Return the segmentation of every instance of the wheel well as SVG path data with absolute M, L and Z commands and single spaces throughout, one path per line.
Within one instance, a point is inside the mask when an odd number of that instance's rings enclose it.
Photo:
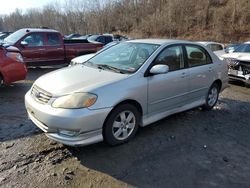
M 134 100 L 126 100 L 124 101 L 123 101 L 114 106 L 114 107 L 109 113 L 104 122 L 103 126 L 104 126 L 108 118 L 115 108 L 121 105 L 126 104 L 130 104 L 136 107 L 138 110 L 142 118 L 143 111 L 141 106 L 140 103 Z
M 123 101 L 117 104 L 114 108 L 116 108 L 116 107 L 121 105 L 124 104 L 130 104 L 136 107 L 141 115 L 143 114 L 143 111 L 141 106 L 140 103 L 134 100 L 127 100 Z
M 221 90 L 222 85 L 222 81 L 218 79 L 219 80 L 215 80 L 213 84 L 215 84 L 215 83 L 219 86 L 219 90 Z

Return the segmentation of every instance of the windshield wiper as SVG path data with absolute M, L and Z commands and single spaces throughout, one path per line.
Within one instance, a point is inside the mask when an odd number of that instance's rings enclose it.
M 105 70 L 106 69 L 111 70 L 118 73 L 125 74 L 125 72 L 115 67 L 109 66 L 111 65 L 101 64 L 97 64 L 97 67 L 100 69 Z

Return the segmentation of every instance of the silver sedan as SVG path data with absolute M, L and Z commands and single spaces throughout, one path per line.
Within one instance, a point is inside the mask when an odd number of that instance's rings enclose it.
M 125 143 L 134 137 L 139 127 L 148 125 L 172 114 L 187 110 L 192 108 L 201 106 L 205 109 L 212 109 L 216 104 L 219 94 L 227 85 L 227 65 L 221 61 L 207 48 L 199 44 L 186 41 L 151 39 L 145 39 L 143 40 L 135 40 L 121 43 L 105 50 L 95 55 L 82 64 L 58 70 L 45 75 L 36 80 L 32 87 L 25 96 L 25 103 L 28 115 L 33 122 L 41 129 L 45 132 L 48 137 L 64 144 L 73 146 L 86 145 L 98 142 L 103 140 L 111 145 L 115 145 Z

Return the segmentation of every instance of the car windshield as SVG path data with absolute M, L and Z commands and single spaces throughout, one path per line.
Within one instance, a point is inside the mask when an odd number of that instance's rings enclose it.
M 5 39 L 3 38 L 7 35 L 5 34 L 0 34 L 0 39 Z
M 243 44 L 241 45 L 234 50 L 234 52 L 246 53 L 250 53 L 250 44 Z
M 93 35 L 87 38 L 87 39 L 91 41 L 95 41 L 99 36 L 100 35 Z
M 104 69 L 108 69 L 112 71 L 123 73 L 127 73 L 128 74 L 136 72 L 142 65 L 159 46 L 160 45 L 154 44 L 135 43 L 129 42 L 125 42 L 113 46 L 109 48 L 98 54 L 88 61 L 87 60 L 86 65 L 96 66 L 96 67 Z
M 25 35 L 26 31 L 22 29 L 23 30 L 19 30 L 13 33 L 4 39 L 4 42 L 11 44 L 15 44 L 19 39 Z

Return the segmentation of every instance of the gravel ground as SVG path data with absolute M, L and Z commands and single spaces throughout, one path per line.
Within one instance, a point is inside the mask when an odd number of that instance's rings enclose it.
M 28 119 L 24 106 L 24 95 L 37 77 L 54 69 L 35 69 L 29 69 L 28 79 L 0 89 L 0 187 L 90 187 L 169 187 L 173 188 L 178 187 L 225 187 L 246 188 L 250 187 L 250 106 L 250 89 L 236 83 L 231 84 L 220 96 L 218 105 L 212 111 L 203 111 L 198 108 L 174 115 L 141 129 L 135 138 L 130 142 L 121 146 L 111 147 L 103 143 L 100 143 L 85 147 L 75 148 L 64 146 L 49 139 Z

